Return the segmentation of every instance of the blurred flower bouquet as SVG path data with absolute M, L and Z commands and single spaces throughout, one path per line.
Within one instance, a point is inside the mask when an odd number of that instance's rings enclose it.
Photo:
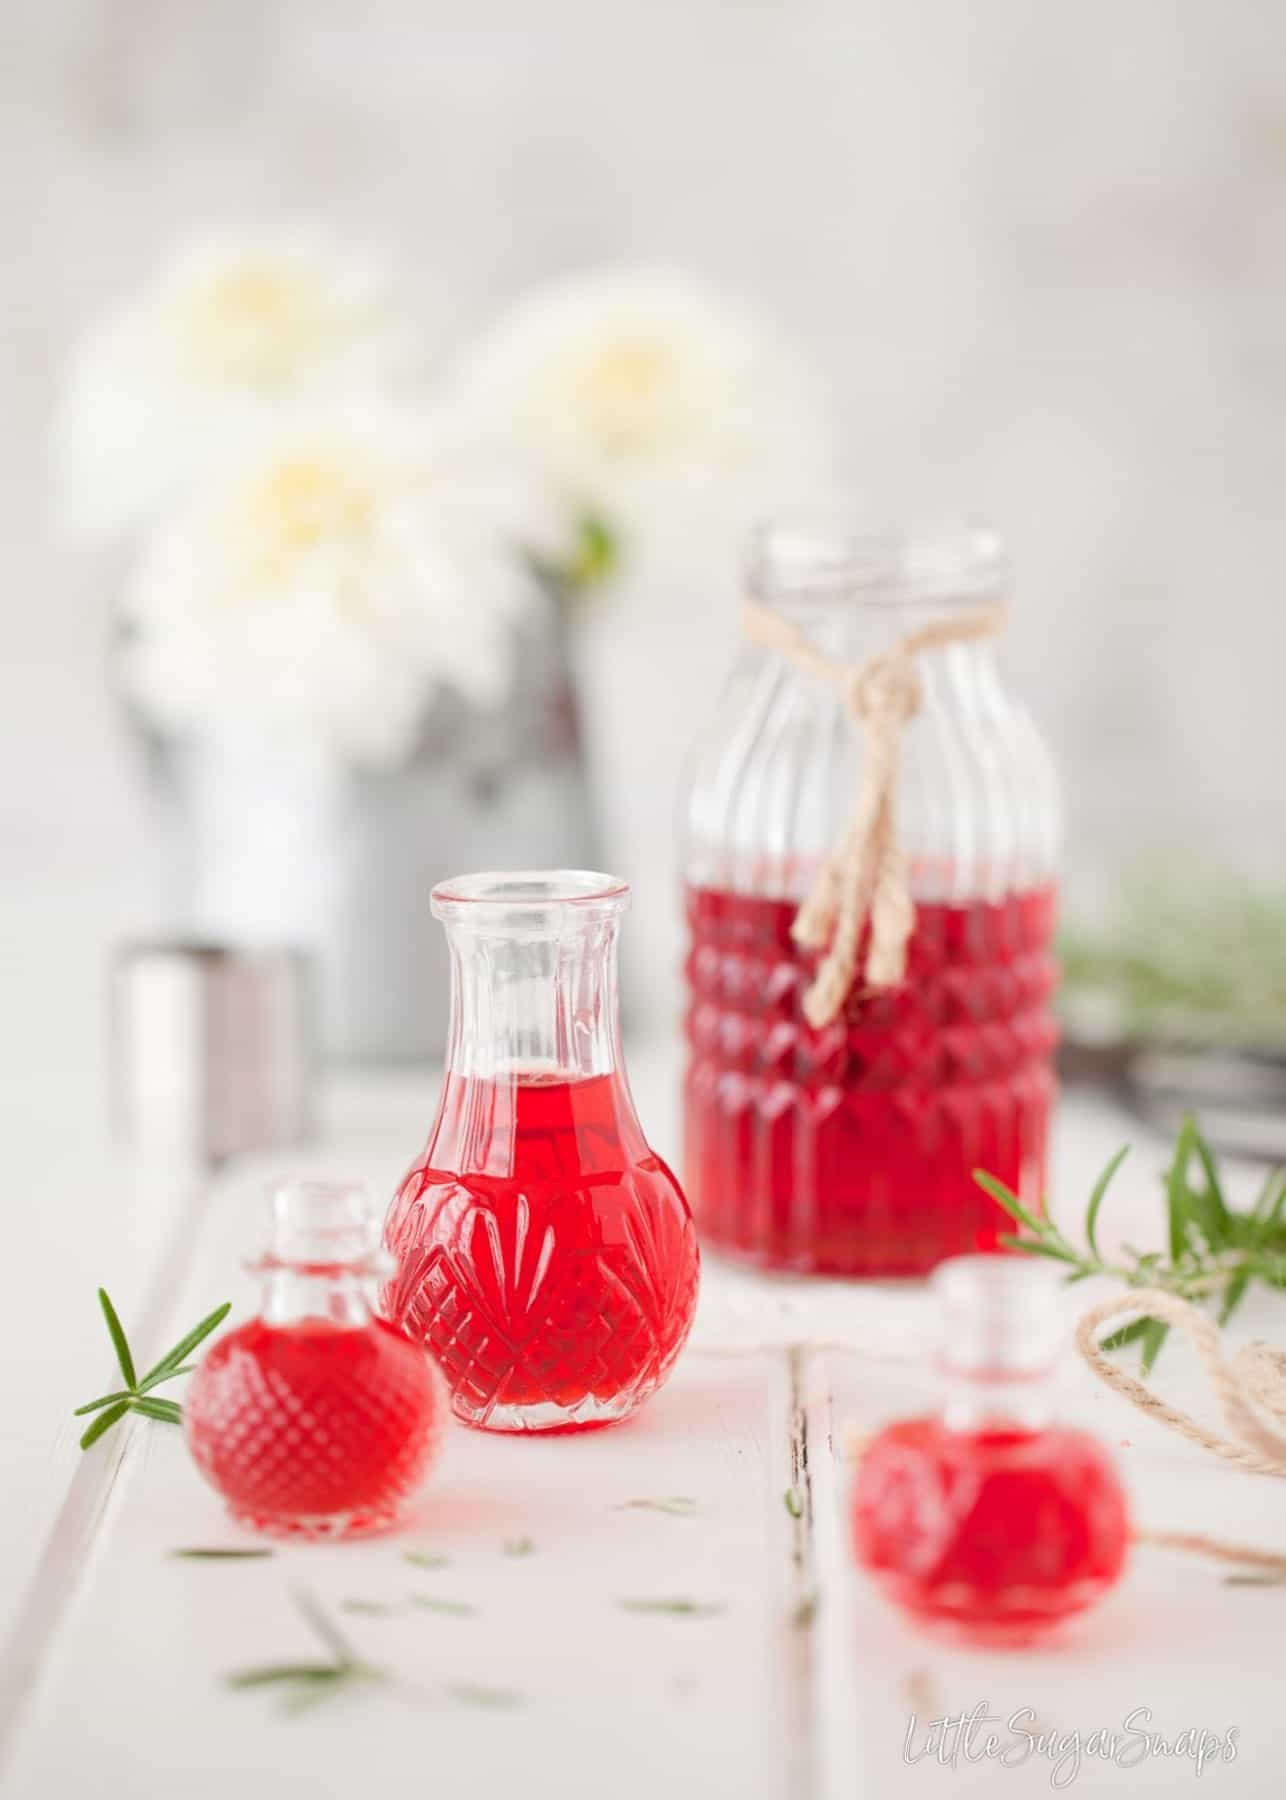
M 68 359 L 54 427 L 63 507 L 87 531 L 131 533 L 130 559 L 119 599 L 118 678 L 179 807 L 186 873 L 178 909 L 186 929 L 231 941 L 291 939 L 321 952 L 327 1041 L 339 1053 L 420 1055 L 434 1048 L 445 1006 L 439 946 L 427 918 L 427 886 L 456 866 L 592 859 L 567 647 L 569 623 L 582 669 L 582 698 L 601 765 L 638 733 L 640 703 L 655 723 L 676 687 L 664 662 L 683 658 L 693 603 L 736 563 L 739 536 L 762 507 L 813 479 L 823 461 L 822 435 L 800 360 L 758 322 L 675 273 L 612 272 L 579 278 L 520 301 L 487 332 L 447 351 L 430 342 L 389 270 L 316 236 L 208 240 L 183 249 L 144 291 L 92 330 Z M 636 845 L 612 841 L 625 785 L 667 783 L 652 729 L 603 771 L 608 858 L 637 880 Z M 626 622 L 642 611 L 645 639 L 632 641 Z M 631 676 L 624 706 L 615 670 Z

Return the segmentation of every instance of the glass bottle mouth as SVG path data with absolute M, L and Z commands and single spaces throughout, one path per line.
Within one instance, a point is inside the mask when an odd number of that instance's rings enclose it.
M 271 1222 L 268 1248 L 248 1266 L 257 1273 L 288 1269 L 303 1272 L 347 1271 L 361 1275 L 380 1275 L 388 1272 L 389 1260 L 380 1248 L 380 1227 L 369 1190 L 363 1184 L 349 1181 L 287 1180 L 270 1184 L 267 1194 Z
M 583 923 L 616 916 L 629 906 L 630 891 L 627 882 L 603 872 L 561 869 L 537 871 L 489 871 L 451 878 L 434 887 L 430 896 L 433 915 L 447 923 L 471 921 L 490 929 L 537 931 L 566 922 Z
M 987 525 L 963 519 L 913 525 L 904 529 L 880 530 L 841 510 L 822 510 L 781 515 L 764 523 L 752 538 L 748 571 L 749 591 L 761 602 L 786 609 L 803 604 L 854 604 L 873 607 L 980 605 L 1003 598 L 1008 588 L 1008 562 L 1000 535 Z

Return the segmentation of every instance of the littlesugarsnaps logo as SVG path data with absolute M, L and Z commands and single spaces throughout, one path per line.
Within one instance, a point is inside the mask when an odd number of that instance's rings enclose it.
M 1187 1727 L 1171 1735 L 1152 1728 L 1153 1712 L 1147 1705 L 1134 1708 L 1117 1727 L 1059 1730 L 1043 1725 L 1032 1708 L 1019 1708 L 1004 1719 L 989 1712 L 987 1702 L 979 1701 L 969 1710 L 921 1722 L 914 1712 L 909 1716 L 902 1753 L 905 1764 L 929 1763 L 952 1770 L 964 1763 L 992 1761 L 1006 1770 L 1041 1761 L 1048 1762 L 1050 1786 L 1059 1790 L 1073 1785 L 1086 1761 L 1103 1761 L 1128 1769 L 1158 1758 L 1189 1764 L 1198 1778 L 1215 1763 L 1236 1761 L 1239 1730 L 1234 1726 L 1218 1732 L 1205 1727 Z

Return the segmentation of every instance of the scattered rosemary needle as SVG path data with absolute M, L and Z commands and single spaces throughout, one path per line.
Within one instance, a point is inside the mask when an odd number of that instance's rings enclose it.
M 476 1615 L 477 1608 L 470 1603 L 415 1593 L 409 1596 L 409 1604 L 414 1607 L 456 1617 L 467 1617 Z
M 1226 1575 L 1221 1578 L 1224 1585 L 1235 1586 L 1276 1586 L 1286 1584 L 1286 1573 L 1258 1570 L 1247 1570 Z
M 283 1710 L 294 1715 L 334 1695 L 350 1692 L 365 1683 L 390 1681 L 387 1671 L 358 1660 L 352 1648 L 310 1593 L 300 1590 L 291 1595 L 304 1618 L 331 1653 L 331 1660 L 256 1666 L 234 1671 L 224 1678 L 225 1685 L 236 1691 L 271 1686 L 283 1691 Z
M 174 1558 L 193 1560 L 248 1560 L 270 1558 L 275 1554 L 272 1549 L 261 1547 L 253 1548 L 185 1547 L 172 1550 L 169 1554 Z
M 624 1611 L 641 1614 L 661 1614 L 687 1617 L 712 1616 L 722 1613 L 725 1609 L 722 1604 L 696 1601 L 688 1598 L 620 1598 L 617 1603 Z
M 1091 1191 L 1083 1225 L 1085 1248 L 1073 1244 L 1047 1215 L 1032 1212 L 1006 1185 L 981 1170 L 973 1178 L 1022 1229 L 1019 1233 L 1003 1234 L 1000 1240 L 1011 1248 L 1063 1264 L 1069 1282 L 1102 1275 L 1135 1287 L 1154 1287 L 1188 1300 L 1216 1304 L 1218 1324 L 1226 1324 L 1254 1280 L 1278 1291 L 1286 1287 L 1286 1167 L 1271 1171 L 1252 1206 L 1239 1212 L 1228 1203 L 1213 1152 L 1191 1116 L 1181 1126 L 1165 1177 L 1166 1249 L 1141 1252 L 1125 1246 L 1115 1262 L 1101 1255 L 1097 1235 L 1098 1218 L 1106 1192 L 1129 1150 L 1124 1145 L 1106 1165 Z M 1142 1373 L 1149 1373 L 1170 1331 L 1168 1323 L 1143 1315 L 1103 1338 L 1104 1351 L 1140 1344 Z
M 403 1559 L 409 1563 L 424 1569 L 440 1569 L 449 1566 L 449 1559 L 444 1555 L 426 1551 L 410 1550 L 403 1552 Z
M 533 1539 L 528 1536 L 505 1540 L 503 1544 L 503 1552 L 507 1557 L 516 1558 L 526 1557 L 534 1553 L 536 1547 Z
M 516 1690 L 491 1687 L 471 1682 L 462 1681 L 448 1684 L 446 1691 L 450 1698 L 463 1704 L 485 1707 L 514 1707 L 522 1704 L 522 1697 Z
M 811 1627 L 816 1618 L 820 1603 L 820 1596 L 815 1590 L 801 1597 L 792 1613 L 792 1624 L 797 1629 L 803 1630 Z
M 698 1503 L 695 1498 L 684 1496 L 663 1498 L 640 1498 L 627 1501 L 618 1505 L 615 1510 L 652 1510 L 680 1517 L 693 1516 L 698 1509 Z
M 786 1510 L 793 1520 L 803 1518 L 804 1508 L 802 1499 L 798 1489 L 792 1486 L 786 1489 L 783 1496 L 783 1500 Z
M 181 1407 L 171 1400 L 151 1397 L 151 1389 L 190 1371 L 195 1366 L 183 1360 L 220 1325 L 231 1309 L 230 1301 L 209 1314 L 141 1377 L 137 1375 L 134 1359 L 122 1323 L 105 1289 L 98 1288 L 98 1298 L 125 1386 L 74 1409 L 73 1416 L 98 1415 L 80 1437 L 80 1448 L 85 1451 L 130 1412 L 164 1423 L 181 1423 Z
M 340 1602 L 341 1610 L 349 1614 L 372 1617 L 386 1617 L 394 1613 L 396 1609 L 388 1603 L 364 1598 L 347 1598 Z

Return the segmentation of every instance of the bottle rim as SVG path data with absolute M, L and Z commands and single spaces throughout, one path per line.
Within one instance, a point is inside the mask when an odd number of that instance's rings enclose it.
M 751 537 L 747 582 L 754 597 L 768 604 L 845 603 L 876 607 L 976 605 L 1005 597 L 1009 584 L 1009 562 L 1001 536 L 991 525 L 967 517 L 915 523 L 901 529 L 877 529 L 858 516 L 837 508 L 783 513 L 764 521 Z
M 431 889 L 431 906 L 435 918 L 454 919 L 471 916 L 490 922 L 496 920 L 533 921 L 552 912 L 569 911 L 601 917 L 622 911 L 630 904 L 629 884 L 617 876 L 599 871 L 571 869 L 487 871 L 449 878 Z

